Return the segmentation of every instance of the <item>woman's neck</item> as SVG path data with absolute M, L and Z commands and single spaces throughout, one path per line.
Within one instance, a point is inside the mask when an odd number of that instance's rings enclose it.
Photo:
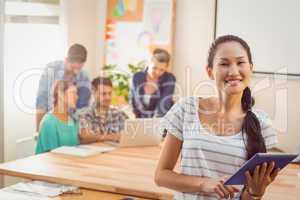
M 65 122 L 68 121 L 69 115 L 68 108 L 66 106 L 62 106 L 56 105 L 55 107 L 54 105 L 53 112 L 53 113 L 56 117 Z
M 241 92 L 240 94 L 230 95 L 223 94 L 219 94 L 219 109 L 220 113 L 226 114 L 237 113 L 243 113 L 242 108 L 241 102 L 242 94 Z

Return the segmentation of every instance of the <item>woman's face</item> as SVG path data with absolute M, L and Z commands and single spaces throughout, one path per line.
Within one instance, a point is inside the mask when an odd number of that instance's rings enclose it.
M 65 92 L 65 96 L 64 101 L 65 105 L 69 108 L 76 108 L 76 104 L 78 99 L 77 88 L 76 86 L 70 86 Z
M 218 45 L 213 62 L 213 67 L 207 67 L 208 74 L 210 78 L 216 81 L 217 86 L 218 90 L 223 92 L 228 95 L 242 93 L 245 88 L 249 85 L 250 78 L 252 74 L 253 65 L 249 63 L 249 59 L 246 51 L 240 43 L 232 41 L 226 42 Z
M 161 75 L 167 71 L 168 65 L 167 63 L 160 62 L 159 63 L 155 57 L 153 57 L 150 66 L 149 64 L 149 69 L 148 73 L 150 74 L 152 78 L 158 79 Z

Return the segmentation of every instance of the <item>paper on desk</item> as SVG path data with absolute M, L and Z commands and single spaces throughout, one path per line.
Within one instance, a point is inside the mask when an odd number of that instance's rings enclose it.
M 115 147 L 101 146 L 85 145 L 78 145 L 80 146 L 76 146 L 80 148 L 85 148 L 89 149 L 94 150 L 100 153 L 104 153 L 109 152 L 115 149 Z
M 51 151 L 51 152 L 56 153 L 68 155 L 84 157 L 95 155 L 100 153 L 99 152 L 91 149 L 86 148 L 82 148 L 74 146 L 74 147 L 67 146 L 63 146 L 58 148 L 57 148 Z
M 37 196 L 39 195 L 42 196 L 53 197 L 58 196 L 63 193 L 75 190 L 79 188 L 75 186 L 58 184 L 51 183 L 40 181 L 33 181 L 29 182 L 24 182 L 13 185 L 4 189 L 5 191 L 10 192 L 14 192 L 25 193 Z
M 9 192 L 2 190 L 0 190 L 0 199 L 7 200 L 51 200 L 50 198 L 46 197 L 36 196 L 32 196 L 24 194 L 19 193 Z
M 104 147 L 96 146 L 84 145 L 80 145 L 78 146 L 63 146 L 55 149 L 50 152 L 52 152 L 62 154 L 77 156 L 84 157 L 95 155 L 97 154 L 106 152 L 111 151 L 115 148 L 111 147 Z

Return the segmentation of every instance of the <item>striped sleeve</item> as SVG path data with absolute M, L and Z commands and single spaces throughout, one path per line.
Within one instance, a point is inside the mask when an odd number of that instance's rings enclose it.
M 177 138 L 182 141 L 183 139 L 183 133 L 184 113 L 184 108 L 185 100 L 183 99 L 179 101 L 174 105 L 173 106 L 162 119 L 160 129 L 162 133 L 167 132 L 167 134 L 171 134 L 175 136 Z
M 266 147 L 267 149 L 271 149 L 271 148 L 275 147 L 278 142 L 276 131 L 273 129 L 272 125 L 272 121 L 267 113 L 263 112 L 265 111 L 256 111 L 256 114 L 259 120 L 261 125 L 262 135 L 265 141 Z

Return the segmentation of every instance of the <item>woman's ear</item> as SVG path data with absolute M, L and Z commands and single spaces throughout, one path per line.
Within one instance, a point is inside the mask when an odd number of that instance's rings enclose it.
M 215 78 L 213 72 L 213 68 L 208 66 L 206 66 L 206 70 L 208 75 L 211 80 L 215 80 Z
M 250 64 L 250 68 L 252 72 L 253 70 L 253 64 Z

